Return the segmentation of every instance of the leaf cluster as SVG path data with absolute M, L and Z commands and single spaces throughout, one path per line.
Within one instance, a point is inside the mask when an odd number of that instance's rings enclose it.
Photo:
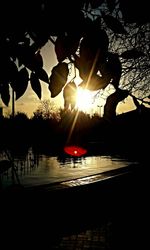
M 73 64 L 75 68 L 79 70 L 79 74 L 82 80 L 80 87 L 86 88 L 92 91 L 104 89 L 111 83 L 117 92 L 121 85 L 121 77 L 126 75 L 130 70 L 135 76 L 138 71 L 142 81 L 144 69 L 148 77 L 149 71 L 149 63 L 145 64 L 144 58 L 148 57 L 144 50 L 149 46 L 150 18 L 148 11 L 148 6 L 145 0 L 143 3 L 135 1 L 113 0 L 104 0 L 58 1 L 49 1 L 45 0 L 29 2 L 24 0 L 20 2 L 16 1 L 11 2 L 6 0 L 1 3 L 0 21 L 2 25 L 0 39 L 1 60 L 0 89 L 0 95 L 4 104 L 8 106 L 10 99 L 10 85 L 15 93 L 16 100 L 23 96 L 29 84 L 40 99 L 42 95 L 41 81 L 47 83 L 52 98 L 56 97 L 63 89 L 65 101 L 71 99 L 72 94 L 66 89 L 74 83 L 68 85 L 69 67 L 69 63 Z M 41 49 L 49 41 L 53 42 L 58 64 L 53 67 L 50 76 L 44 68 L 44 60 L 41 54 Z M 135 85 L 144 93 L 150 88 L 141 86 L 134 84 L 132 80 L 127 88 L 134 91 Z M 9 19 L 8 23 L 4 23 L 2 12 Z M 140 42 L 147 45 L 143 48 L 141 47 Z M 73 93 L 77 87 L 73 86 Z M 128 46 L 125 45 L 128 38 Z M 122 39 L 122 43 L 118 42 Z

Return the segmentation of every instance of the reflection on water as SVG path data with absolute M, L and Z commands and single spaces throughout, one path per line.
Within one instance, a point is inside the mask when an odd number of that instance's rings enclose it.
M 73 157 L 69 157 L 65 155 L 53 156 L 42 154 L 37 154 L 33 153 L 32 149 L 29 149 L 28 154 L 25 155 L 15 156 L 13 160 L 14 162 L 15 170 L 20 182 L 24 186 L 30 186 L 48 184 L 64 181 L 71 180 L 87 176 L 91 176 L 97 174 L 107 171 L 127 167 L 131 162 L 125 159 L 117 157 L 111 156 L 95 156 Z M 1 174 L 1 186 L 5 187 L 11 184 L 12 180 L 12 170 L 8 169 L 7 171 Z M 0 159 L 8 157 L 9 156 L 4 152 L 0 154 Z

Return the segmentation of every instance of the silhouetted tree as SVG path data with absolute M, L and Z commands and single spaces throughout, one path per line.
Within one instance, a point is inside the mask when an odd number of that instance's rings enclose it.
M 15 120 L 23 122 L 28 120 L 29 119 L 27 114 L 23 112 L 17 112 L 14 117 L 11 115 L 10 114 L 10 118 L 15 119 Z
M 106 101 L 106 105 L 105 109 L 111 106 L 111 100 L 122 90 L 127 90 L 129 95 L 133 96 L 141 101 L 149 103 L 150 89 L 149 90 L 150 56 L 149 52 L 150 40 L 150 22 L 149 7 L 146 0 L 141 1 L 131 0 L 89 0 L 71 1 L 65 0 L 61 1 L 55 0 L 56 1 L 41 0 L 35 3 L 35 1 L 11 1 L 4 0 L 1 4 L 0 20 L 1 26 L 0 40 L 1 56 L 0 93 L 2 100 L 5 105 L 9 105 L 10 97 L 9 89 L 10 85 L 15 93 L 16 100 L 22 96 L 25 92 L 29 83 L 39 98 L 41 98 L 41 81 L 47 83 L 52 97 L 57 96 L 63 89 L 67 82 L 70 68 L 74 70 L 78 70 L 82 81 L 80 86 L 92 90 L 98 90 L 105 89 L 109 84 L 113 86 L 116 93 Z M 43 67 L 43 59 L 40 52 L 41 48 L 49 41 L 53 42 L 58 64 L 54 66 L 49 76 Z M 117 98 L 112 104 L 111 110 L 114 109 L 112 113 L 114 113 L 118 100 Z
M 50 100 L 45 100 L 41 101 L 41 102 L 39 106 L 35 111 L 33 116 L 32 119 L 44 119 L 42 120 L 53 119 L 60 120 L 60 112 L 59 110 L 53 102 L 50 102 Z
M 110 118 L 110 120 L 116 116 L 116 108 L 118 103 L 125 99 L 128 95 L 129 94 L 127 90 L 125 90 L 117 89 L 114 93 L 109 96 L 108 96 L 104 109 L 104 117 L 109 120 Z

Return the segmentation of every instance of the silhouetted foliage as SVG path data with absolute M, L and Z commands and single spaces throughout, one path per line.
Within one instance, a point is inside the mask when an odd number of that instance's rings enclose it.
M 76 103 L 76 98 L 77 88 L 76 84 L 72 81 L 72 82 L 67 83 L 63 90 L 64 103 L 64 107 L 65 109 L 69 109 L 69 107 L 70 107 L 72 111 L 75 107 Z
M 52 71 L 49 81 L 49 89 L 51 93 L 51 97 L 56 97 L 61 91 L 65 84 L 66 84 L 69 71 L 67 63 L 63 62 L 61 62 L 53 68 Z
M 35 73 L 32 72 L 30 77 L 30 81 L 31 85 L 32 88 L 39 98 L 40 100 L 41 98 L 41 87 L 40 82 L 38 78 Z
M 92 91 L 104 89 L 110 84 L 114 87 L 116 92 L 112 94 L 106 102 L 105 111 L 109 106 L 115 107 L 120 99 L 116 97 L 119 89 L 136 98 L 144 104 L 144 102 L 149 103 L 149 99 L 150 91 L 149 86 L 150 58 L 149 54 L 150 22 L 149 8 L 146 0 L 141 2 L 134 0 L 130 1 L 120 0 L 90 0 L 70 1 L 66 0 L 62 1 L 49 1 L 45 0 L 36 2 L 26 1 L 13 1 L 11 2 L 6 0 L 1 3 L 0 21 L 1 25 L 0 44 L 1 54 L 0 94 L 4 104 L 8 106 L 10 99 L 9 86 L 13 88 L 17 101 L 25 92 L 30 81 L 33 90 L 40 99 L 42 95 L 41 81 L 47 82 L 52 98 L 56 97 L 63 89 L 68 84 L 69 64 L 73 70 L 79 70 L 79 75 L 82 80 L 80 87 L 86 88 Z M 58 64 L 53 67 L 50 75 L 44 70 L 44 59 L 41 54 L 41 49 L 49 41 L 53 42 Z M 68 90 L 68 98 L 65 93 L 65 100 L 69 99 L 71 103 L 71 94 Z M 115 101 L 111 102 L 115 97 Z
M 43 100 L 38 107 L 34 112 L 32 119 L 35 120 L 40 120 L 38 119 L 46 120 L 48 119 L 55 120 L 53 119 L 60 120 L 60 114 L 59 114 L 60 112 L 58 108 L 57 108 L 53 102 L 50 102 L 50 100 Z
M 126 98 L 128 95 L 129 94 L 127 90 L 122 90 L 118 88 L 115 92 L 108 97 L 104 108 L 104 117 L 109 120 L 110 119 L 115 117 L 116 115 L 116 108 L 118 103 Z

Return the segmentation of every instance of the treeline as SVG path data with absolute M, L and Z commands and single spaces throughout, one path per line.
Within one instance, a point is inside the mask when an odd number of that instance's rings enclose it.
M 31 118 L 28 118 L 26 114 L 22 113 L 18 113 L 13 117 L 0 117 L 0 149 L 6 148 L 18 152 L 26 151 L 31 147 L 40 152 L 48 152 L 56 155 L 60 148 L 67 144 L 79 145 L 88 148 L 88 152 L 92 154 L 109 153 L 114 153 L 133 156 L 136 158 L 147 159 L 149 152 L 149 135 L 150 121 L 149 117 L 150 113 L 150 109 L 145 109 L 141 112 L 136 110 L 116 116 L 115 120 L 107 120 L 97 115 L 91 116 L 83 112 L 62 110 L 58 113 L 54 113 L 49 117 L 44 117 L 41 115 L 35 115 Z
M 0 117 L 0 143 L 1 147 L 5 146 L 8 147 L 12 147 L 17 145 L 22 146 L 24 145 L 31 146 L 35 145 L 42 146 L 49 144 L 54 145 L 58 145 L 64 143 L 70 142 L 74 143 L 86 141 L 88 136 L 90 137 L 91 131 L 92 133 L 94 127 L 102 121 L 102 118 L 95 114 L 92 118 L 89 114 L 85 114 L 84 112 L 59 110 L 59 113 L 54 113 L 50 116 L 46 117 L 40 114 L 35 113 L 32 118 L 28 118 L 27 114 L 18 112 L 13 118 L 12 116 L 6 117 Z

